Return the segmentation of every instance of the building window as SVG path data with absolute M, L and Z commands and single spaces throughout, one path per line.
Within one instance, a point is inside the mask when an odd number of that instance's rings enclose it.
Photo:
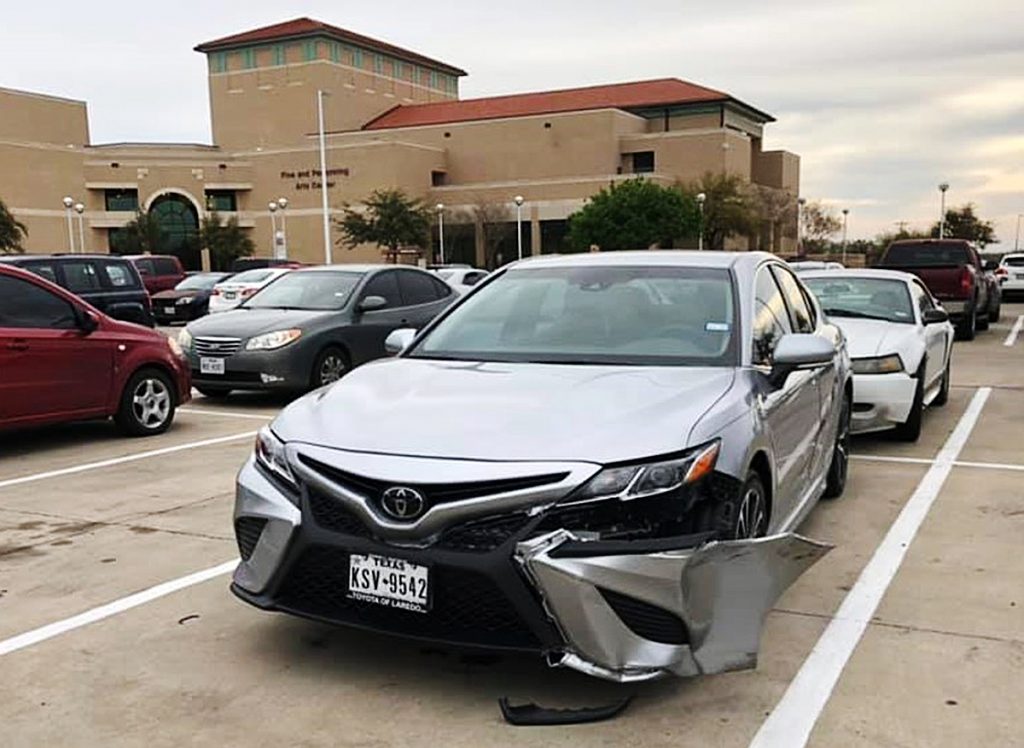
M 337 63 L 341 61 L 341 45 L 336 42 L 332 42 L 330 46 L 330 55 L 332 62 Z
M 109 189 L 104 191 L 105 205 L 105 210 L 109 212 L 113 211 L 118 212 L 134 212 L 138 210 L 138 191 L 135 189 Z
M 362 69 L 363 65 L 363 51 L 356 47 L 353 51 L 353 63 L 354 67 Z
M 212 73 L 223 73 L 227 71 L 228 67 L 228 61 L 227 54 L 223 52 L 218 52 L 210 55 L 210 62 Z
M 282 45 L 275 45 L 273 48 L 273 64 L 277 66 L 286 65 L 286 56 L 285 47 Z
M 206 193 L 206 208 L 208 211 L 223 212 L 237 212 L 237 200 L 236 193 L 231 190 L 208 190 Z
M 374 72 L 378 75 L 384 75 L 384 60 L 382 56 L 376 53 L 373 57 Z
M 404 76 L 403 62 L 397 60 L 393 60 L 392 64 L 393 74 L 396 79 L 402 79 Z
M 429 76 L 429 84 L 430 88 L 434 89 L 438 89 L 438 72 L 431 70 Z
M 307 41 L 303 43 L 303 57 L 306 62 L 317 60 L 317 41 Z
M 433 187 L 445 186 L 448 180 L 447 172 L 436 170 L 431 172 L 431 183 Z
M 251 69 L 256 67 L 256 55 L 254 49 L 244 49 L 242 52 L 242 67 L 245 69 Z
M 636 174 L 651 173 L 655 172 L 655 153 L 652 151 L 646 151 L 644 152 L 637 152 L 632 154 L 632 172 Z

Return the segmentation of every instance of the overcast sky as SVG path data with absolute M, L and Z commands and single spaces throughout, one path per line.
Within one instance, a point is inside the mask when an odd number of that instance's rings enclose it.
M 0 30 L 0 85 L 87 100 L 93 142 L 128 140 L 210 141 L 205 60 L 191 48 L 203 41 L 305 15 L 436 57 L 470 71 L 461 88 L 465 97 L 671 76 L 721 89 L 779 118 L 766 132 L 765 148 L 790 150 L 802 155 L 803 196 L 850 208 L 850 237 L 870 237 L 903 221 L 922 227 L 939 216 L 937 184 L 948 180 L 950 204 L 976 203 L 982 216 L 994 219 L 1005 248 L 1013 247 L 1017 213 L 1024 213 L 1024 2 L 1020 0 L 731 0 L 727 3 L 685 0 L 522 0 L 517 3 L 489 3 L 478 0 L 438 3 L 406 0 L 366 3 L 313 0 L 284 3 L 267 0 L 177 0 L 171 3 L 49 0 L 45 3 L 5 2 Z

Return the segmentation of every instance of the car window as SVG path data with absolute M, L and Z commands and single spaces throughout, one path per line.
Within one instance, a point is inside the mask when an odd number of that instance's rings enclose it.
M 969 247 L 960 242 L 929 241 L 921 243 L 891 244 L 883 257 L 884 264 L 908 267 L 922 267 L 952 265 L 974 264 L 974 259 Z
M 791 272 L 775 265 L 772 270 L 784 295 L 790 314 L 793 330 L 799 333 L 811 333 L 815 330 L 814 319 L 800 286 Z
M 228 279 L 226 282 L 235 283 L 260 283 L 274 275 L 274 271 L 267 269 L 254 269 L 239 273 Z
M 32 262 L 21 265 L 26 269 L 52 282 L 57 283 L 56 268 L 53 264 L 49 263 L 35 262 Z
M 904 324 L 914 324 L 913 303 L 906 282 L 897 279 L 838 274 L 807 278 L 806 283 L 817 297 L 826 314 L 835 318 L 852 318 L 875 319 Z
M 132 273 L 126 265 L 121 263 L 104 263 L 103 267 L 110 285 L 118 289 L 125 289 L 137 287 L 137 284 Z
M 452 287 L 436 278 L 429 278 L 435 289 L 436 294 L 438 298 L 445 298 L 453 293 Z
M 754 364 L 763 365 L 770 365 L 775 347 L 781 337 L 793 331 L 782 293 L 768 268 L 764 267 L 758 271 L 755 284 L 755 294 L 752 333 L 753 346 L 752 359 Z
M 49 291 L 22 279 L 5 276 L 0 276 L 0 327 L 42 329 L 74 329 L 77 323 L 72 304 Z
M 1024 256 L 1008 256 L 1003 259 L 1002 263 L 1006 266 L 1011 267 L 1024 267 Z
M 157 275 L 177 275 L 179 272 L 177 263 L 172 258 L 154 258 L 153 262 Z
M 101 289 L 102 285 L 94 263 L 80 260 L 69 260 L 62 263 L 62 267 L 65 280 L 64 286 L 69 290 L 75 293 L 97 291 Z
M 402 306 L 402 299 L 398 284 L 397 273 L 392 271 L 379 273 L 370 279 L 364 288 L 362 299 L 371 296 L 378 296 L 383 298 L 388 302 L 384 308 L 393 308 Z
M 189 276 L 180 282 L 175 286 L 175 290 L 201 290 L 212 289 L 213 286 L 225 280 L 227 277 L 220 273 L 201 273 L 195 275 Z
M 362 277 L 362 273 L 327 270 L 319 270 L 285 274 L 273 282 L 265 286 L 241 306 L 248 308 L 297 309 L 317 311 L 334 311 L 343 308 Z
M 154 262 L 150 259 L 135 259 L 133 262 L 140 273 L 155 274 Z
M 912 293 L 915 297 L 919 309 L 922 314 L 936 307 L 930 293 L 921 283 L 915 280 L 911 284 Z
M 463 280 L 463 284 L 469 286 L 473 286 L 486 277 L 486 273 L 480 272 L 474 273 L 469 273 L 465 275 Z
M 412 306 L 429 303 L 436 301 L 441 297 L 433 278 L 426 274 L 414 271 L 398 271 L 399 282 L 404 306 Z

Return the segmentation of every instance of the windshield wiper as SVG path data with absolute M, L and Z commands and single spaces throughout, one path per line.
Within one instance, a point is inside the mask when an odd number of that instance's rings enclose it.
M 839 317 L 845 317 L 877 320 L 884 321 L 896 321 L 889 317 L 852 310 L 835 308 L 824 308 L 825 313 L 830 316 Z

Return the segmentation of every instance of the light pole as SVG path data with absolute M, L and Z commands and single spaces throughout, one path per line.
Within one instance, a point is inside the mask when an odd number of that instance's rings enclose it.
M 703 234 L 704 228 L 704 212 L 707 195 L 704 192 L 697 194 L 696 199 L 698 204 L 700 217 L 699 224 L 698 247 L 699 252 L 704 250 L 704 238 Z
M 847 242 L 848 232 L 847 234 L 849 209 L 847 208 L 842 209 L 843 219 L 843 228 L 842 251 L 842 262 L 844 266 L 846 264 Z
M 806 198 L 800 197 L 797 201 L 798 212 L 797 219 L 797 243 L 796 252 L 798 257 L 803 257 L 802 236 L 802 221 L 803 209 L 807 202 Z
M 444 203 L 438 203 L 435 207 L 438 217 L 439 236 L 440 258 L 440 264 L 445 264 L 444 234 L 443 227 Z
M 278 205 L 276 201 L 270 201 L 268 204 L 268 208 L 271 220 L 272 238 L 272 256 L 278 259 L 277 230 L 276 213 L 278 209 Z
M 85 204 L 79 202 L 74 205 L 74 210 L 77 214 L 79 231 L 79 253 L 85 253 L 84 224 L 83 214 L 85 209 Z
M 522 218 L 522 207 L 524 203 L 524 196 L 518 195 L 513 199 L 516 205 L 517 219 L 518 260 L 522 260 L 523 255 Z
M 939 185 L 939 189 L 941 194 L 940 201 L 939 239 L 944 239 L 945 231 L 946 214 L 945 203 L 946 193 L 950 186 L 949 184 L 944 182 Z
M 288 255 L 286 217 L 286 210 L 289 204 L 288 199 L 283 196 L 277 199 L 277 204 L 281 213 L 281 243 L 280 241 L 282 259 L 287 259 Z
M 73 228 L 72 210 L 74 206 L 75 202 L 73 198 L 69 196 L 65 196 L 62 200 L 65 210 L 68 233 L 69 251 L 71 253 L 75 253 L 75 248 Z
M 1016 231 L 1015 242 L 1015 252 L 1019 252 L 1020 247 L 1021 220 L 1024 214 L 1018 214 L 1017 217 Z
M 323 239 L 324 243 L 324 255 L 326 264 L 332 264 L 332 254 L 328 197 L 326 142 L 324 116 L 324 107 L 323 98 L 329 94 L 323 90 L 317 90 L 318 125 L 320 160 L 320 167 L 322 202 Z

